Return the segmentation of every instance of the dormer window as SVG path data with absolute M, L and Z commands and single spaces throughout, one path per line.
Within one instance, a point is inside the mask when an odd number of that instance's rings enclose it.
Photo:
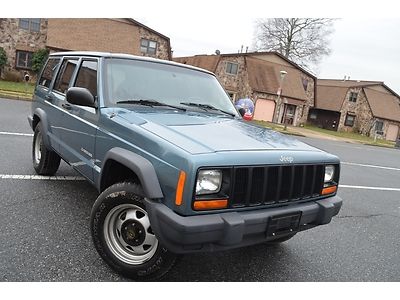
M 226 65 L 226 73 L 233 75 L 237 75 L 238 71 L 238 65 L 237 63 L 227 62 Z
M 349 96 L 349 101 L 351 102 L 355 102 L 357 101 L 358 93 L 356 92 L 351 92 Z

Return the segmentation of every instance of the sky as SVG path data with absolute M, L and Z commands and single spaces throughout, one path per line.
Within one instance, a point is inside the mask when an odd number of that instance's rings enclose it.
M 318 67 L 311 70 L 319 78 L 342 79 L 347 76 L 355 80 L 367 80 L 382 81 L 396 92 L 400 94 L 400 45 L 400 18 L 359 18 L 343 17 L 336 20 L 334 24 L 334 31 L 330 37 L 330 47 L 333 51 L 329 56 L 322 59 Z M 240 22 L 226 23 L 226 19 L 211 20 L 201 25 L 191 20 L 191 16 L 184 16 L 181 20 L 185 24 L 170 22 L 159 18 L 155 19 L 148 17 L 139 17 L 137 20 L 158 30 L 170 37 L 174 57 L 202 54 L 214 54 L 217 49 L 222 53 L 237 53 L 243 45 L 243 52 L 247 47 L 252 48 L 256 17 L 250 15 L 241 18 Z
M 61 9 L 56 9 L 56 2 L 49 0 L 41 0 L 39 6 L 37 2 L 22 0 L 10 5 L 0 11 L 0 17 L 128 17 L 133 18 L 169 37 L 171 42 L 174 57 L 202 54 L 213 54 L 217 49 L 222 53 L 237 53 L 243 45 L 243 50 L 252 46 L 255 26 L 255 21 L 259 18 L 288 17 L 322 17 L 337 18 L 331 40 L 332 55 L 323 59 L 317 69 L 311 70 L 320 78 L 333 78 L 342 79 L 345 75 L 356 80 L 370 80 L 383 81 L 392 89 L 400 94 L 400 60 L 398 56 L 400 52 L 400 8 L 396 1 L 388 0 L 337 0 L 333 1 L 313 0 L 283 0 L 279 1 L 263 0 L 185 0 L 153 0 L 149 1 L 121 0 L 105 1 L 95 7 L 91 1 L 71 0 Z M 20 1 L 25 2 L 22 6 Z

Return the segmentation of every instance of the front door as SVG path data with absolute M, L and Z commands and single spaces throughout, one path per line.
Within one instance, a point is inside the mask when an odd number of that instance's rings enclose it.
M 98 114 L 95 108 L 76 105 L 69 103 L 65 101 L 64 109 L 65 113 L 62 120 L 62 126 L 63 130 L 62 135 L 62 154 L 75 169 L 90 180 L 93 181 L 93 177 L 95 140 L 97 131 Z M 96 99 L 97 97 L 97 69 L 98 63 L 96 59 L 82 59 L 79 64 L 79 68 L 74 76 L 70 86 L 83 87 L 88 89 Z
M 282 118 L 281 123 L 285 124 L 285 123 L 289 125 L 293 125 L 294 123 L 295 114 L 296 110 L 296 106 L 291 104 L 285 104 L 284 108 L 284 112 Z

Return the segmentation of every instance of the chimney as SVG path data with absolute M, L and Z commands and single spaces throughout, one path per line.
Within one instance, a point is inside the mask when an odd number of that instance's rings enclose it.
M 248 48 L 250 47 L 246 46 L 246 54 L 248 52 Z

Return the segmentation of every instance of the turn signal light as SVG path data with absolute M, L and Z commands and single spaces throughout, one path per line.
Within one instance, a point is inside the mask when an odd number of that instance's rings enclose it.
M 186 178 L 186 174 L 184 171 L 180 171 L 179 177 L 176 189 L 176 196 L 175 203 L 178 207 L 179 206 L 182 204 L 183 200 L 183 194 L 184 186 Z
M 325 195 L 335 193 L 337 190 L 337 186 L 332 186 L 324 188 L 323 187 L 321 194 L 321 195 Z
M 194 209 L 197 210 L 204 210 L 221 209 L 226 208 L 228 205 L 228 200 L 226 199 L 222 199 L 224 200 L 198 200 L 194 202 Z

